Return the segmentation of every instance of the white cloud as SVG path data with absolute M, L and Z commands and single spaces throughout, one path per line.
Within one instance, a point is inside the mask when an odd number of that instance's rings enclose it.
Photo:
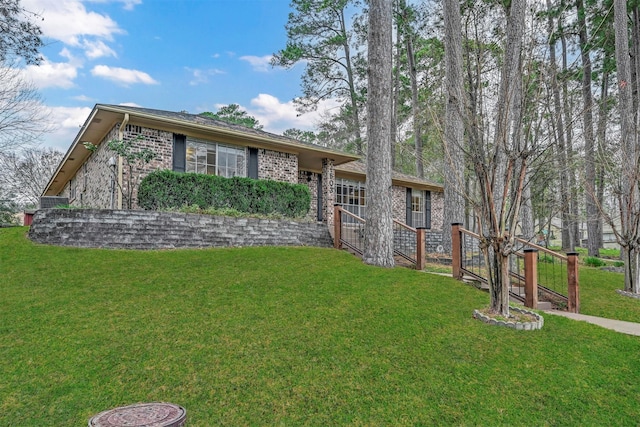
M 49 120 L 54 127 L 54 130 L 43 137 L 44 146 L 52 147 L 64 152 L 68 149 L 92 110 L 90 107 L 43 107 L 48 109 L 49 115 Z
M 117 82 L 118 83 L 126 85 L 139 83 L 146 84 L 159 84 L 150 75 L 142 71 L 117 67 L 111 67 L 104 65 L 96 65 L 91 71 L 92 76 L 100 77 Z
M 39 66 L 29 65 L 24 68 L 23 72 L 27 79 L 33 82 L 36 87 L 40 89 L 51 87 L 57 87 L 67 89 L 74 86 L 74 81 L 78 74 L 77 70 L 79 66 L 72 61 L 65 63 L 59 63 L 51 62 L 46 58 Z
M 242 56 L 238 59 L 248 62 L 252 67 L 255 71 L 262 72 L 266 72 L 270 70 L 270 62 L 272 58 L 272 55 L 267 55 L 259 57 L 257 56 L 252 56 Z
M 257 118 L 266 131 L 274 133 L 280 134 L 285 130 L 291 128 L 297 128 L 303 130 L 312 130 L 320 120 L 321 116 L 325 111 L 333 109 L 339 106 L 338 102 L 332 100 L 322 101 L 318 107 L 317 111 L 310 112 L 303 114 L 299 114 L 296 109 L 293 101 L 282 102 L 275 96 L 268 94 L 260 94 L 251 100 L 251 108 L 245 109 L 249 114 Z
M 214 69 L 192 69 L 188 67 L 185 67 L 186 70 L 192 73 L 192 78 L 189 83 L 192 86 L 208 83 L 210 77 L 215 75 L 226 74 L 223 70 L 212 68 Z
M 91 102 L 95 101 L 91 98 L 85 95 L 78 95 L 71 98 L 77 101 L 86 102 Z
M 142 4 L 142 0 L 115 0 L 118 2 L 123 3 L 123 9 L 130 11 L 134 9 L 136 5 Z M 88 0 L 89 2 L 96 3 L 107 3 L 111 1 L 112 0 Z
M 25 8 L 39 13 L 43 18 L 39 24 L 45 36 L 53 38 L 74 46 L 79 46 L 81 36 L 93 36 L 112 41 L 112 34 L 123 33 L 116 22 L 112 20 L 109 16 L 86 10 L 84 6 L 80 0 L 23 0 Z
M 121 106 L 136 107 L 142 108 L 142 106 L 136 103 L 132 102 L 127 102 L 123 103 L 117 104 Z
M 91 11 L 87 11 L 81 0 L 23 0 L 23 5 L 26 9 L 40 14 L 43 20 L 38 22 L 44 36 L 50 38 L 61 41 L 67 45 L 84 49 L 88 57 L 93 59 L 102 56 L 115 56 L 115 52 L 104 44 L 104 40 L 112 42 L 114 34 L 120 34 L 125 33 L 112 18 L 106 15 Z
M 117 53 L 103 42 L 104 41 L 98 40 L 94 41 L 84 40 L 83 43 L 83 47 L 85 50 L 85 54 L 88 58 L 92 59 L 96 59 L 102 57 L 110 56 L 117 57 Z

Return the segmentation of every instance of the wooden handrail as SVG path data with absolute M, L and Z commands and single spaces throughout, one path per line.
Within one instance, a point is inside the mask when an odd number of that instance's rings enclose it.
M 356 219 L 361 222 L 366 222 L 364 219 L 356 215 L 341 207 L 338 207 L 338 210 Z
M 399 225 L 404 228 L 415 233 L 416 231 L 417 233 L 417 229 L 410 226 L 399 221 L 395 219 L 393 219 L 393 223 Z
M 568 259 L 567 256 L 560 254 L 549 249 L 535 244 L 523 239 L 518 237 L 514 237 L 514 241 L 515 240 L 528 246 L 533 249 L 537 249 L 539 252 L 543 252 L 552 256 L 560 259 L 565 261 Z

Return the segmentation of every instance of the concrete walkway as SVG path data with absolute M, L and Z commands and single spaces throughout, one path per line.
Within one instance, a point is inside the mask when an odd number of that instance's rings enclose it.
M 619 332 L 631 335 L 640 336 L 640 323 L 636 323 L 624 321 L 609 319 L 593 316 L 554 310 L 546 310 L 544 313 L 561 316 L 575 320 L 588 322 L 596 325 Z

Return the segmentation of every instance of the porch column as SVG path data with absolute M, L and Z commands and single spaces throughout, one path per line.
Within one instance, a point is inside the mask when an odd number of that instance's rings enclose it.
M 524 256 L 525 292 L 525 306 L 530 308 L 537 309 L 538 303 L 538 278 L 537 257 L 538 249 L 524 249 Z
M 452 243 L 452 274 L 455 279 L 461 280 L 463 276 L 461 271 L 462 263 L 462 259 L 461 234 L 460 229 L 463 224 L 461 223 L 451 223 Z
M 416 230 L 416 270 L 420 271 L 424 269 L 425 265 L 426 258 L 425 247 L 425 227 L 418 227 Z
M 323 217 L 326 221 L 329 227 L 333 226 L 334 222 L 335 187 L 335 176 L 334 161 L 325 157 L 322 161 L 322 187 L 323 209 Z
M 579 293 L 578 258 L 578 252 L 569 252 L 567 255 L 567 269 L 568 291 L 568 312 L 579 313 L 580 306 Z

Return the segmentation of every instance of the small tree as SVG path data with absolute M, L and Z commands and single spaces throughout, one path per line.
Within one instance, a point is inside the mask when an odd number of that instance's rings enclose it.
M 113 175 L 115 182 L 122 194 L 127 209 L 132 209 L 133 203 L 133 193 L 140 181 L 143 167 L 148 164 L 158 156 L 153 150 L 146 148 L 142 148 L 136 147 L 136 142 L 142 140 L 142 135 L 132 139 L 122 140 L 113 139 L 107 142 L 107 147 L 116 154 L 122 158 L 128 171 L 126 175 L 126 186 L 121 184 L 118 179 L 116 171 L 110 168 L 109 169 Z M 99 147 L 89 142 L 82 143 L 91 153 L 95 153 Z

